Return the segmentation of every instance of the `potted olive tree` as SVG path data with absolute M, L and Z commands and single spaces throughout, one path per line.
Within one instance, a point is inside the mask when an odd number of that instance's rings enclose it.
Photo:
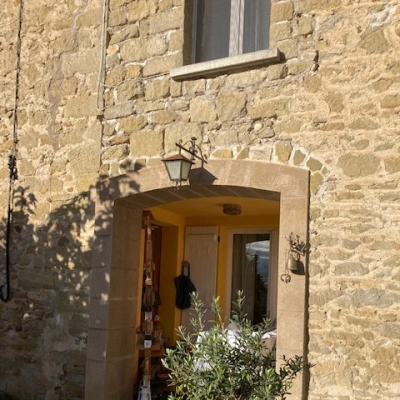
M 205 332 L 204 317 L 205 313 L 203 305 L 196 294 L 192 296 L 194 312 L 191 321 L 192 329 L 190 333 L 183 327 L 178 328 L 179 339 L 175 348 L 166 350 L 166 356 L 163 362 L 165 367 L 169 370 L 170 384 L 175 387 L 174 393 L 169 396 L 169 400 L 179 399 L 194 400 L 260 400 L 285 399 L 292 385 L 294 379 L 305 367 L 301 356 L 297 356 L 292 359 L 283 358 L 281 363 L 276 368 L 275 351 L 266 348 L 263 337 L 266 331 L 271 329 L 270 321 L 265 321 L 256 327 L 251 325 L 246 316 L 242 314 L 244 297 L 239 291 L 235 314 L 231 321 L 235 328 L 233 332 L 225 329 L 219 299 L 215 298 L 212 306 L 216 317 L 212 327 Z

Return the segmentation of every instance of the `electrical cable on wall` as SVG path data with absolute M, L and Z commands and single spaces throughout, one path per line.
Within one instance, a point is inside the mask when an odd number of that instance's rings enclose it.
M 5 284 L 0 286 L 0 297 L 2 301 L 7 302 L 10 298 L 10 252 L 11 230 L 13 208 L 12 207 L 13 203 L 14 191 L 14 181 L 18 178 L 17 173 L 16 162 L 16 158 L 14 154 L 10 154 L 8 163 L 9 171 L 9 194 L 8 205 L 7 218 L 6 229 L 5 262 L 6 260 L 5 271 L 6 276 L 5 279 Z
M 14 182 L 18 179 L 18 175 L 16 163 L 17 145 L 18 141 L 17 128 L 18 125 L 17 116 L 19 97 L 20 64 L 21 60 L 21 36 L 23 13 L 24 0 L 20 0 L 19 17 L 16 50 L 16 60 L 15 83 L 15 91 L 13 115 L 13 143 L 8 161 L 9 175 L 8 203 L 5 244 L 5 283 L 0 285 L 0 299 L 4 302 L 10 301 L 10 253 L 11 231 L 14 196 Z
M 102 5 L 102 14 L 101 29 L 100 52 L 100 60 L 98 80 L 98 84 L 97 91 L 98 89 L 97 98 L 97 108 L 100 112 L 104 110 L 104 97 L 103 92 L 104 88 L 105 70 L 106 69 L 105 64 L 106 44 L 106 40 L 108 25 L 107 26 L 108 18 L 108 0 L 103 0 Z

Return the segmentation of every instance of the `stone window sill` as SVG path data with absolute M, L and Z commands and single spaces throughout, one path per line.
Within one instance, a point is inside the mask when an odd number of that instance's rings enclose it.
M 195 78 L 199 78 L 212 75 L 251 68 L 270 64 L 280 60 L 280 54 L 278 49 L 268 49 L 255 52 L 243 54 L 238 56 L 228 57 L 210 61 L 188 65 L 172 69 L 170 72 L 170 77 L 176 80 L 181 80 Z

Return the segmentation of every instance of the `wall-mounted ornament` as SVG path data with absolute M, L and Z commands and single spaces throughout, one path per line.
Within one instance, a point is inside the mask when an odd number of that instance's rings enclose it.
M 288 284 L 291 280 L 291 277 L 289 273 L 290 272 L 297 275 L 304 275 L 304 264 L 301 258 L 306 256 L 309 246 L 306 242 L 300 240 L 300 236 L 291 233 L 287 239 L 289 243 L 289 250 L 287 251 L 285 265 L 285 273 L 281 275 L 281 280 Z
M 291 271 L 293 272 L 297 272 L 299 269 L 299 264 L 300 258 L 298 254 L 291 251 L 289 251 L 289 252 L 286 264 L 286 268 Z

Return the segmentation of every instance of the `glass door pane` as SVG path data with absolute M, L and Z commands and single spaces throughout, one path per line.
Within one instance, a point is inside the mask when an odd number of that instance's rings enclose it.
M 260 323 L 264 318 L 269 317 L 268 302 L 269 267 L 270 263 L 270 234 L 261 234 L 253 233 L 251 234 L 233 234 L 233 241 L 232 268 L 232 282 L 231 293 L 232 303 L 231 310 L 235 309 L 234 304 L 237 299 L 237 291 L 242 290 L 245 296 L 244 311 L 250 321 L 254 324 Z

